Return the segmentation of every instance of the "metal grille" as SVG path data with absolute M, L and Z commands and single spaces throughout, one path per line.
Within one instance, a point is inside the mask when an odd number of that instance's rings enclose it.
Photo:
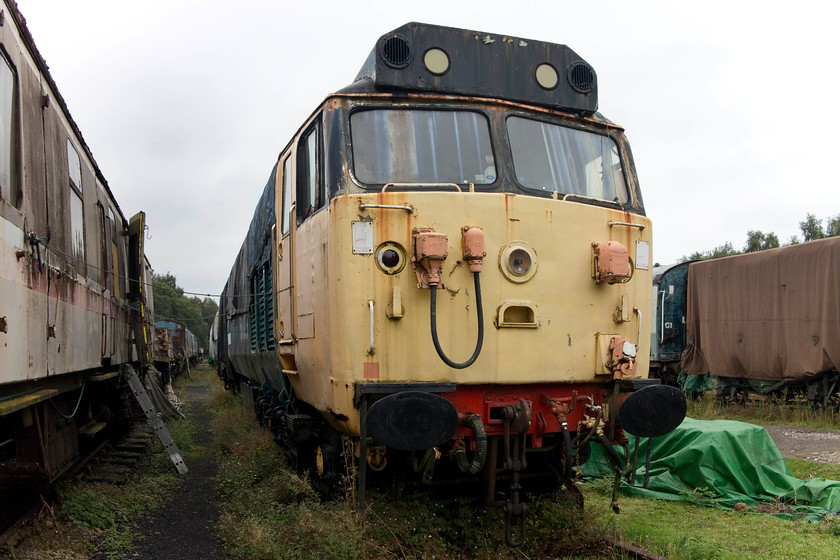
M 252 297 L 249 316 L 250 350 L 254 352 L 273 350 L 275 346 L 273 331 L 273 289 L 272 274 L 270 263 L 266 262 L 253 275 L 250 283 Z
M 571 86 L 577 91 L 583 93 L 590 93 L 594 87 L 595 79 L 594 69 L 586 63 L 578 61 L 569 66 L 568 73 L 568 79 Z
M 411 57 L 411 50 L 408 41 L 402 37 L 394 36 L 385 40 L 382 47 L 382 55 L 386 63 L 397 68 L 406 66 L 409 62 Z

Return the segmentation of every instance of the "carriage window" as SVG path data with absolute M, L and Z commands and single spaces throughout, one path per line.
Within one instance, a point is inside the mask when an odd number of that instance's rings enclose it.
M 118 236 L 118 232 L 116 224 L 116 218 L 112 208 L 108 208 L 108 222 L 111 229 L 111 245 L 110 249 L 111 257 L 111 273 L 113 277 L 113 295 L 118 298 L 122 298 L 122 280 L 120 272 L 119 252 L 117 242 Z
M 68 167 L 70 182 L 70 214 L 71 236 L 71 248 L 73 256 L 80 260 L 84 260 L 85 256 L 84 223 L 84 215 L 82 193 L 81 170 L 80 159 L 78 154 L 68 138 L 67 143 Z
M 297 194 L 296 203 L 298 224 L 302 222 L 319 208 L 323 202 L 320 190 L 318 186 L 320 182 L 320 174 L 319 155 L 320 147 L 319 134 L 320 128 L 317 124 L 307 132 L 301 140 L 298 146 L 297 177 Z
M 290 229 L 290 215 L 289 215 L 291 204 L 291 157 L 287 156 L 283 162 L 282 173 L 282 195 L 281 218 L 281 235 L 285 235 L 289 233 Z
M 20 199 L 17 164 L 17 119 L 16 102 L 17 96 L 16 75 L 4 57 L 0 54 L 0 108 L 0 196 L 14 206 L 19 207 Z
M 491 184 L 496 180 L 497 174 L 490 138 L 488 121 L 482 114 L 469 111 L 405 110 L 389 109 L 360 111 L 351 115 L 351 133 L 353 145 L 354 172 L 357 179 L 366 184 L 407 183 L 424 183 Z
M 602 200 L 616 201 L 623 204 L 629 201 L 617 144 L 611 138 L 598 134 L 519 117 L 509 117 L 507 123 L 515 172 L 518 183 L 527 189 L 544 192 L 572 193 Z

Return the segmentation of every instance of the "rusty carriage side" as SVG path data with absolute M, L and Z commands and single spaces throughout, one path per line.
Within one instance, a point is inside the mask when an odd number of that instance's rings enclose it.
M 418 485 L 452 477 L 481 486 L 487 500 L 508 510 L 508 541 L 515 545 L 523 541 L 526 509 L 519 499 L 524 477 L 542 471 L 572 489 L 573 465 L 586 459 L 589 441 L 622 442 L 618 409 L 654 411 L 626 416 L 624 423 L 650 435 L 667 432 L 682 420 L 686 405 L 680 393 L 647 379 L 650 290 L 651 223 L 646 215 L 624 130 L 597 113 L 597 82 L 594 69 L 567 46 L 412 22 L 380 38 L 354 84 L 326 98 L 279 154 L 222 295 L 218 336 L 219 368 L 228 386 L 247 387 L 260 416 L 271 426 L 299 468 L 325 487 L 338 478 L 343 436 L 357 445 L 362 502 L 367 477 L 388 475 Z
M 126 219 L 56 87 L 15 3 L 3 0 L 3 23 L 0 27 L 0 247 L 0 473 L 56 479 L 87 448 L 118 423 L 123 407 L 118 386 L 121 365 L 149 362 L 148 347 L 153 304 L 150 291 L 151 267 L 144 254 L 143 239 L 145 216 L 141 213 Z

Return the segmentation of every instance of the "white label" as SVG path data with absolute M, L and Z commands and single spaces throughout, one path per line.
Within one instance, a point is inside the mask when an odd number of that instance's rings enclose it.
M 636 269 L 645 270 L 649 269 L 650 252 L 649 243 L 645 241 L 636 241 L 636 260 L 635 265 Z
M 354 254 L 373 254 L 373 238 L 372 223 L 364 221 L 365 222 L 352 222 L 352 235 L 353 239 L 352 245 Z

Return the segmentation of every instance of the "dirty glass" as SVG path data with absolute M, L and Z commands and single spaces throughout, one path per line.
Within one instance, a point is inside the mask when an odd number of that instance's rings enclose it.
M 18 190 L 16 178 L 16 169 L 14 152 L 16 143 L 15 124 L 15 98 L 16 82 L 15 75 L 6 60 L 0 55 L 0 97 L 0 194 L 13 205 L 17 206 Z
M 555 124 L 518 117 L 509 117 L 506 122 L 512 151 L 514 167 L 518 183 L 527 189 L 543 192 L 557 192 L 562 195 L 570 193 L 608 201 L 616 201 L 623 204 L 629 201 L 617 145 L 610 137 Z
M 84 229 L 83 228 L 84 219 L 83 214 L 83 204 L 81 199 L 74 189 L 70 189 L 71 246 L 73 256 L 83 260 L 85 256 Z
M 78 154 L 69 139 L 67 141 L 68 166 L 68 170 L 72 185 L 80 190 L 82 189 L 81 174 L 80 159 Z
M 469 111 L 453 111 L 382 109 L 355 112 L 351 117 L 351 130 L 355 177 L 363 183 L 372 184 L 401 183 L 448 183 L 484 185 L 494 183 L 497 175 L 490 138 L 488 121 L 482 114 Z

